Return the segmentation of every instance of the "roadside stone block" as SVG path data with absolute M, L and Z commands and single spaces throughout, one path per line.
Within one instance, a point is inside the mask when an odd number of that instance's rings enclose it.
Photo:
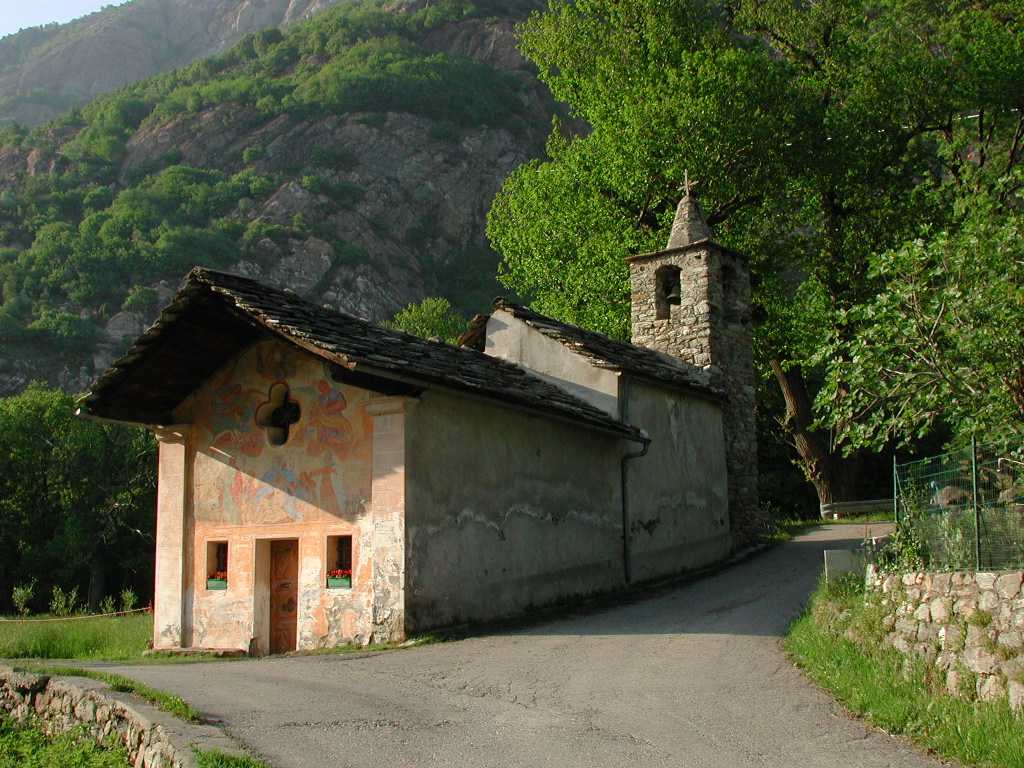
M 929 622 L 931 619 L 930 608 L 928 603 L 923 603 L 915 610 L 914 615 L 915 619 L 922 622 Z
M 977 688 L 978 698 L 983 701 L 996 701 L 1002 699 L 1007 694 L 1006 688 L 998 675 L 989 675 L 981 677 L 978 681 Z
M 950 651 L 957 651 L 961 649 L 964 640 L 962 631 L 958 625 L 945 625 L 939 629 L 939 638 L 941 642 L 943 650 Z
M 929 606 L 930 610 L 930 620 L 939 624 L 945 624 L 949 619 L 950 612 L 952 607 L 949 600 L 943 597 L 936 597 L 931 602 Z
M 958 696 L 961 694 L 960 687 L 961 677 L 959 671 L 952 669 L 947 673 L 946 680 L 946 688 L 949 694 L 953 696 Z
M 992 572 L 977 572 L 974 576 L 974 581 L 980 590 L 984 591 L 993 590 L 997 576 L 997 574 Z
M 995 590 L 1001 600 L 1009 600 L 1014 598 L 1019 594 L 1022 581 L 1022 572 L 1014 572 L 999 576 L 996 580 L 995 585 Z
M 981 593 L 978 600 L 978 609 L 990 612 L 996 611 L 999 607 L 1000 604 L 998 595 L 993 591 L 986 591 Z
M 917 633 L 917 622 L 915 621 L 904 618 L 896 619 L 895 626 L 895 631 L 899 634 L 908 637 L 916 637 Z
M 986 644 L 989 639 L 987 630 L 977 625 L 969 625 L 967 628 L 967 633 L 965 641 L 965 647 L 969 648 L 974 647 L 978 647 Z
M 999 633 L 997 640 L 998 644 L 1009 649 L 1020 649 L 1024 644 L 1024 640 L 1020 631 L 1014 630 L 1007 630 Z
M 1024 712 L 1024 683 L 1010 679 L 1007 685 L 1009 703 L 1012 710 L 1018 713 Z
M 997 669 L 997 658 L 982 647 L 977 646 L 975 647 L 969 647 L 964 651 L 963 658 L 964 664 L 971 670 L 978 674 L 990 675 Z

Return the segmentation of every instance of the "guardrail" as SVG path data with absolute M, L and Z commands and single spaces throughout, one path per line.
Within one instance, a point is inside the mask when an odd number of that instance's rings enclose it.
M 895 501 L 891 498 L 843 502 L 836 502 L 820 505 L 821 519 L 840 519 L 879 512 L 893 513 Z

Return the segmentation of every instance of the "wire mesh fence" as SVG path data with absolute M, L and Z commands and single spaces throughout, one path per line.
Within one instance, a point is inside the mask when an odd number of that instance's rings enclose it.
M 1009 450 L 1005 446 L 972 444 L 970 448 L 903 464 L 894 464 L 894 498 L 896 518 L 907 523 L 923 546 L 927 566 L 933 570 L 998 570 L 1024 567 L 1024 446 Z

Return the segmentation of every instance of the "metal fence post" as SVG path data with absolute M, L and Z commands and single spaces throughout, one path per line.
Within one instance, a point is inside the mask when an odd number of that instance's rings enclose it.
M 977 445 L 976 439 L 972 434 L 971 449 L 972 487 L 973 507 L 975 526 L 975 548 L 976 570 L 980 570 L 981 566 L 980 563 L 981 551 L 980 538 L 981 534 L 980 525 L 980 515 L 978 497 Z
M 898 524 L 899 522 L 898 486 L 897 461 L 896 455 L 894 450 L 893 457 L 893 502 L 894 522 Z

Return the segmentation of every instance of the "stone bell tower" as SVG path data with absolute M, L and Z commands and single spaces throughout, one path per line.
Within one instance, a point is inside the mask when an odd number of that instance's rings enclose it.
M 741 545 L 751 537 L 758 505 L 755 388 L 752 347 L 750 271 L 745 257 L 714 243 L 699 203 L 687 185 L 686 194 L 679 203 L 666 249 L 630 257 L 632 342 L 706 369 L 727 388 L 728 398 L 723 411 L 730 519 L 735 544 Z

